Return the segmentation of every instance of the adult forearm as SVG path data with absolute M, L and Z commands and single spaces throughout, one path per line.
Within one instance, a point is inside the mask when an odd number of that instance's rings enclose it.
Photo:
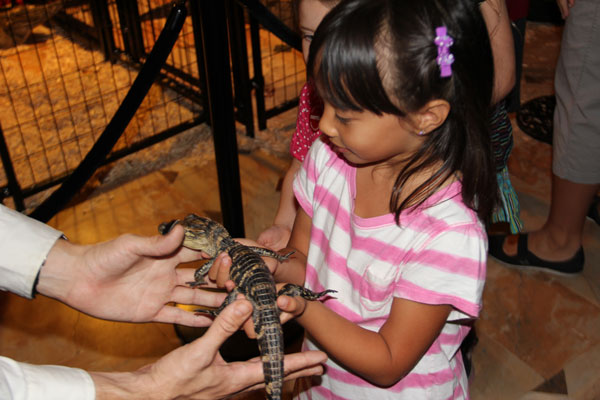
M 140 390 L 140 388 L 136 388 L 136 380 L 135 373 L 125 372 L 118 373 L 92 372 L 90 374 L 94 383 L 96 391 L 96 400 L 140 400 L 144 399 L 151 400 L 157 397 L 151 397 L 152 393 Z
M 73 244 L 63 239 L 58 239 L 50 251 L 45 262 L 40 271 L 37 287 L 39 293 L 59 300 L 68 303 L 69 294 L 73 291 L 80 278 L 80 274 L 83 269 L 81 265 L 78 265 L 78 261 L 81 260 L 85 250 L 85 246 Z

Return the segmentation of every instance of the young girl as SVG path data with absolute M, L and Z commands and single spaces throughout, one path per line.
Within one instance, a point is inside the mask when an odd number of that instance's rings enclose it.
M 321 22 L 311 45 L 308 69 L 325 104 L 320 126 L 323 136 L 314 143 L 294 181 L 294 191 L 300 205 L 288 247 L 296 253 L 282 264 L 267 259 L 276 281 L 301 284 L 313 290 L 335 289 L 339 293 L 324 302 L 307 302 L 300 298 L 280 297 L 278 306 L 294 315 L 307 332 L 304 349 L 322 349 L 331 357 L 320 382 L 300 381 L 300 399 L 459 399 L 468 398 L 468 384 L 459 347 L 480 310 L 486 263 L 486 237 L 484 223 L 496 205 L 497 192 L 488 123 L 493 81 L 493 62 L 486 28 L 478 7 L 470 0 L 346 0 L 337 5 Z M 214 266 L 210 277 L 222 276 L 224 262 Z
M 493 0 L 477 1 L 486 23 L 494 57 L 494 86 L 491 103 L 495 105 L 490 121 L 493 153 L 496 164 L 495 172 L 498 183 L 501 202 L 492 216 L 491 223 L 507 223 L 512 233 L 518 233 L 522 228 L 518 199 L 509 177 L 507 163 L 513 145 L 512 128 L 503 99 L 511 92 L 516 80 L 513 40 L 505 0 Z M 293 194 L 292 184 L 294 177 L 312 144 L 321 133 L 318 126 L 323 110 L 323 104 L 311 80 L 307 80 L 300 93 L 296 130 L 291 139 L 290 152 L 293 157 L 291 164 L 283 180 L 279 205 L 273 225 L 259 235 L 257 242 L 267 247 L 278 250 L 287 245 L 298 207 Z M 292 2 L 302 40 L 303 59 L 308 62 L 308 50 L 316 29 L 326 13 L 337 4 L 340 0 L 296 0 Z
M 279 305 L 298 316 L 307 333 L 305 348 L 323 348 L 330 356 L 327 372 L 320 385 L 308 385 L 301 398 L 459 398 L 468 397 L 468 387 L 458 347 L 470 328 L 464 323 L 478 316 L 485 274 L 486 240 L 483 224 L 495 206 L 497 189 L 491 152 L 488 123 L 493 77 L 491 52 L 485 24 L 473 1 L 434 1 L 348 0 L 338 5 L 323 20 L 312 43 L 308 68 L 324 101 L 324 112 L 319 125 L 327 140 L 315 142 L 293 184 L 300 207 L 288 247 L 297 251 L 293 260 L 272 267 L 276 281 L 303 284 L 314 290 L 337 289 L 339 294 L 324 303 L 287 299 Z

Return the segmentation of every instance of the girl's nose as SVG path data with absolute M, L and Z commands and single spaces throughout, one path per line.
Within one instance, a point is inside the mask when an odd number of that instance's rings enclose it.
M 319 123 L 319 128 L 323 133 L 329 137 L 333 137 L 337 136 L 337 132 L 334 125 L 335 117 L 335 111 L 332 106 L 325 102 L 324 105 L 324 110 Z

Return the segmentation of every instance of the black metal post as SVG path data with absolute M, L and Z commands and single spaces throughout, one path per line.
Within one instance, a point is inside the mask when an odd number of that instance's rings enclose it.
M 235 97 L 235 103 L 237 110 L 238 120 L 242 122 L 246 128 L 246 134 L 251 137 L 254 137 L 254 123 L 251 90 L 252 90 L 249 73 L 246 34 L 244 16 L 244 9 L 234 1 L 231 5 L 229 17 L 230 23 L 228 24 L 230 32 L 231 42 L 231 56 L 232 62 Z
M 261 49 L 260 40 L 260 27 L 258 21 L 250 14 L 250 26 L 251 38 L 252 54 L 254 75 L 252 82 L 255 88 L 255 93 L 258 124 L 259 130 L 263 130 L 267 128 L 265 108 L 265 103 L 264 88 L 265 86 L 262 68 Z
M 133 59 L 139 62 L 145 54 L 141 26 L 141 22 L 137 2 L 136 0 L 117 0 L 116 4 L 119 16 L 121 27 L 121 32 L 126 53 L 130 54 Z
M 116 58 L 114 51 L 115 47 L 112 31 L 112 25 L 109 14 L 107 0 L 92 0 L 90 3 L 90 10 L 92 15 L 94 26 L 96 30 L 98 39 L 101 47 L 107 60 L 114 62 Z
M 7 186 L 9 193 L 6 194 L 13 197 L 16 209 L 20 211 L 24 210 L 24 200 L 22 192 L 16 177 L 8 149 L 1 126 L 0 127 L 0 157 L 2 161 L 8 183 Z M 0 196 L 0 200 L 7 196 L 3 194 Z
M 206 86 L 209 100 L 208 104 L 211 126 L 213 134 L 218 177 L 221 208 L 224 225 L 234 237 L 241 237 L 245 236 L 241 191 L 234 111 L 227 24 L 226 15 L 231 0 L 196 0 L 191 3 L 197 3 L 198 8 L 194 7 L 192 12 L 198 12 L 203 42 L 206 79 Z

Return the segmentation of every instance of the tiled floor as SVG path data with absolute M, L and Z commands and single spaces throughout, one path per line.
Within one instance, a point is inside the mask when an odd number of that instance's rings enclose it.
M 474 371 L 471 387 L 472 399 L 600 399 L 600 227 L 588 220 L 585 230 L 586 265 L 582 275 L 565 278 L 538 272 L 523 272 L 508 268 L 491 259 L 488 264 L 488 280 L 484 295 L 484 308 L 477 326 L 479 341 L 474 351 Z M 98 370 L 125 370 L 139 367 L 178 346 L 179 342 L 172 326 L 159 324 L 119 324 L 96 320 L 52 300 L 41 298 L 32 302 L 0 292 L 0 354 L 34 363 L 53 363 Z M 214 160 L 209 152 L 193 152 L 188 156 L 135 180 L 109 190 L 100 190 L 85 201 L 63 211 L 50 223 L 66 233 L 74 242 L 89 243 L 109 239 L 120 233 L 154 234 L 158 223 L 193 211 L 218 218 L 219 206 Z M 289 160 L 285 155 L 285 141 L 289 139 L 289 128 L 293 126 L 294 110 L 270 124 L 269 132 L 263 132 L 253 144 L 257 149 L 240 156 L 246 231 L 248 237 L 254 237 L 271 222 L 278 200 L 277 183 Z M 526 228 L 533 229 L 544 222 L 549 203 L 551 147 L 525 136 L 515 124 L 515 147 L 509 165 L 513 182 L 518 192 Z M 526 37 L 522 101 L 552 93 L 553 69 L 559 47 L 560 27 L 530 23 Z M 244 398 L 262 398 L 258 393 Z

